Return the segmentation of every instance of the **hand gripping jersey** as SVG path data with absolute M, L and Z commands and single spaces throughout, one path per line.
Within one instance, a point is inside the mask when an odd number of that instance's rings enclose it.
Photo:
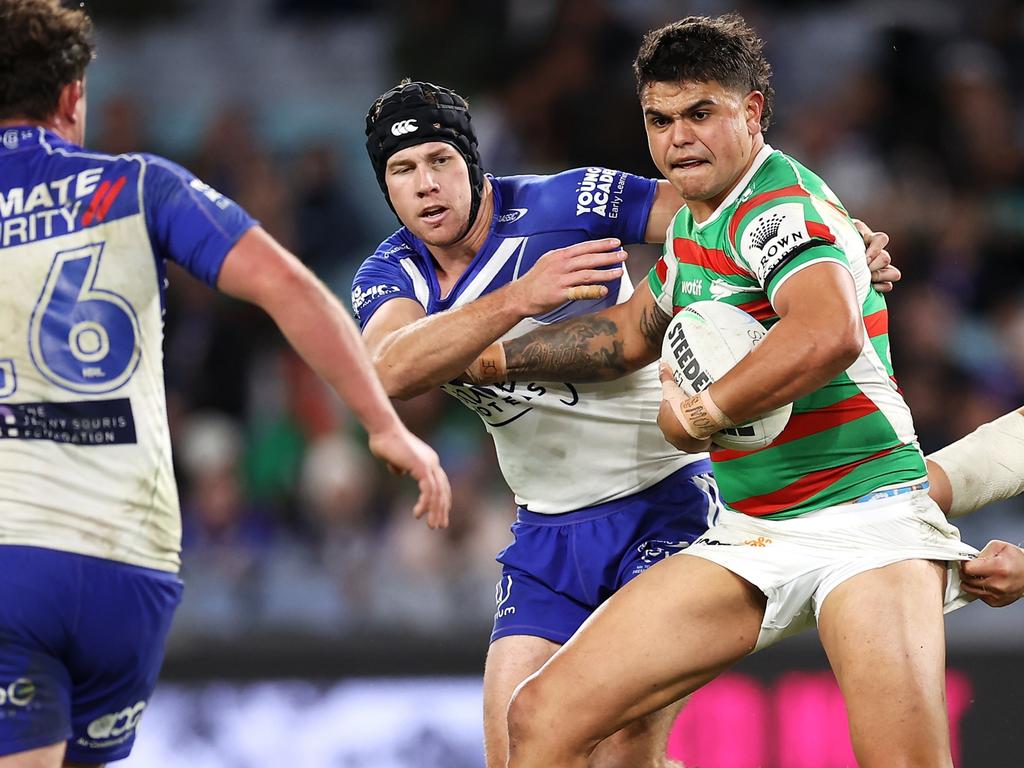
M 724 501 L 733 509 L 754 516 L 785 518 L 859 498 L 880 488 L 914 482 L 927 474 L 915 435 L 911 415 L 894 381 L 889 349 L 887 311 L 883 297 L 871 288 L 862 240 L 839 201 L 823 181 L 789 157 L 765 145 L 745 177 L 707 220 L 697 225 L 688 209 L 681 209 L 670 228 L 664 254 L 649 275 L 649 285 L 661 308 L 670 315 L 694 301 L 714 299 L 739 306 L 769 327 L 779 320 L 772 303 L 780 286 L 801 269 L 823 261 L 838 262 L 852 272 L 865 323 L 865 344 L 856 362 L 822 388 L 796 401 L 789 425 L 769 447 L 754 451 L 717 450 L 711 454 L 716 478 Z
M 682 455 L 665 441 L 656 423 L 661 390 L 655 365 L 608 384 L 517 381 L 483 387 L 450 382 L 442 388 L 478 414 L 493 437 L 501 470 L 519 505 L 538 513 L 561 513 L 628 496 L 650 486 L 682 466 L 706 457 Z M 440 296 L 434 263 L 425 245 L 404 227 L 388 238 L 360 268 L 353 283 L 352 306 L 362 327 L 386 301 L 399 297 L 416 300 L 429 315 L 457 308 L 505 285 L 527 272 L 545 252 L 590 239 L 616 236 L 625 243 L 642 242 L 656 186 L 654 181 L 594 166 L 550 176 L 489 177 L 495 195 L 493 222 L 486 242 L 448 296 Z M 604 299 L 570 302 L 545 315 L 522 321 L 503 338 L 512 338 L 549 323 L 603 309 L 628 298 L 633 288 L 625 274 Z
M 38 127 L 0 129 L 0 262 L 5 276 L 0 283 L 0 544 L 28 545 L 67 551 L 168 571 L 178 570 L 180 542 L 179 504 L 172 469 L 162 369 L 162 309 L 166 258 L 214 286 L 224 256 L 254 221 L 240 208 L 179 167 L 160 158 L 143 155 L 110 156 L 89 153 Z

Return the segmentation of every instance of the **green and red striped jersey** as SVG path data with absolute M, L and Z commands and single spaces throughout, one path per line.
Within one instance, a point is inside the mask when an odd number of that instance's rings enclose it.
M 856 362 L 823 387 L 796 401 L 788 427 L 767 447 L 752 451 L 717 450 L 711 454 L 723 500 L 734 510 L 754 516 L 783 519 L 855 499 L 881 488 L 913 482 L 926 476 L 924 460 L 917 443 L 911 415 L 894 380 L 889 348 L 887 311 L 883 296 L 871 288 L 863 241 L 837 197 L 820 178 L 788 156 L 765 145 L 746 174 L 708 219 L 698 224 L 686 207 L 680 210 L 670 226 L 663 255 L 648 276 L 649 287 L 662 310 L 671 315 L 698 300 L 719 300 L 742 308 L 770 328 L 779 318 L 772 303 L 780 286 L 800 269 L 825 261 L 836 262 L 851 270 L 866 327 L 864 346 Z

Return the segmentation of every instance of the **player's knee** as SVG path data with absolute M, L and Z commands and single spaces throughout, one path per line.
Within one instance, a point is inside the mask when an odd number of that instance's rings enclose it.
M 560 765 L 568 755 L 578 756 L 586 754 L 587 748 L 575 739 L 571 729 L 563 727 L 565 719 L 559 716 L 556 693 L 543 679 L 534 677 L 523 683 L 516 691 L 509 705 L 508 716 L 510 766 Z
M 509 704 L 507 714 L 508 732 L 510 744 L 530 744 L 539 738 L 541 729 L 537 726 L 541 723 L 544 694 L 542 684 L 536 683 L 533 678 L 518 686 Z

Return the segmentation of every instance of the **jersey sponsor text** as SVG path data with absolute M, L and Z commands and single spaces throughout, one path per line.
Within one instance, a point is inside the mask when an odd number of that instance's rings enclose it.
M 587 169 L 577 189 L 576 208 L 576 216 L 592 213 L 609 218 L 617 218 L 619 214 L 619 207 L 623 200 L 622 194 L 626 183 L 626 175 L 619 172 L 599 167 L 592 167 Z M 616 183 L 616 174 L 619 178 Z

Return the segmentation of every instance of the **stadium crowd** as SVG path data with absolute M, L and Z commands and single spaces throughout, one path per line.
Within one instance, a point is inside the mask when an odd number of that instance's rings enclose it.
M 438 632 L 478 629 L 483 646 L 493 610 L 494 553 L 504 546 L 515 509 L 475 415 L 437 391 L 400 405 L 402 419 L 440 451 L 455 490 L 452 526 L 432 532 L 408 515 L 410 486 L 395 482 L 365 455 L 351 418 L 254 307 L 226 300 L 171 269 L 165 346 L 169 413 L 183 508 L 185 596 L 172 633 L 175 638 L 285 630 L 329 634 L 354 627 Z M 992 0 L 895 4 L 868 1 L 831 3 L 825 11 L 803 2 L 745 2 L 740 10 L 766 38 L 781 94 L 768 140 L 822 173 L 851 212 L 892 236 L 891 252 L 905 277 L 889 300 L 894 363 L 927 453 L 1024 402 L 1024 106 L 1024 11 L 1018 3 Z M 652 175 L 628 65 L 644 30 L 674 16 L 673 3 L 658 2 L 497 3 L 397 3 L 387 17 L 367 3 L 307 2 L 264 3 L 263 35 L 286 35 L 294 25 L 374 24 L 386 51 L 367 88 L 379 91 L 406 74 L 454 86 L 470 99 L 487 170 L 495 174 L 601 165 Z M 273 128 L 274 94 L 201 112 L 202 128 L 188 141 L 165 147 L 138 85 L 106 82 L 90 128 L 89 145 L 107 152 L 146 150 L 165 153 L 241 204 L 346 299 L 354 268 L 396 227 L 360 158 L 362 112 L 351 112 L 336 133 L 322 126 L 315 140 L 286 141 Z M 992 537 L 1024 541 L 1024 502 L 1011 502 L 961 523 L 964 539 L 979 546 Z M 112 3 L 96 2 L 94 11 L 105 28 L 127 23 Z M 632 248 L 632 279 L 642 278 L 657 252 Z M 183 21 L 200 12 L 185 3 L 163 3 Z M 722 12 L 721 2 L 693 2 L 687 12 Z M 116 31 L 104 44 L 116 58 L 127 43 Z M 288 76 L 302 79 L 301 63 Z

